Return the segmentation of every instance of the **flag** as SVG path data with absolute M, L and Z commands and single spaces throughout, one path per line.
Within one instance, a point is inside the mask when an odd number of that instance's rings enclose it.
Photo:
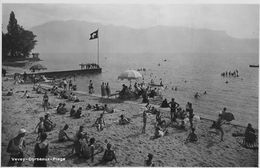
M 90 34 L 90 39 L 89 40 L 95 39 L 98 38 L 98 30 L 94 31 L 94 32 Z

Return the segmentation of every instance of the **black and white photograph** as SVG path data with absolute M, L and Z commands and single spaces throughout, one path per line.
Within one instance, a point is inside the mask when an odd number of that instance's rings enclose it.
M 134 2 L 126 1 L 62 1 L 9 2 L 5 0 L 1 3 L 2 53 L 1 148 L 1 167 L 169 167 L 258 167 L 259 85 L 259 2 L 244 3 L 206 3 L 173 1 L 159 2 L 159 0 Z

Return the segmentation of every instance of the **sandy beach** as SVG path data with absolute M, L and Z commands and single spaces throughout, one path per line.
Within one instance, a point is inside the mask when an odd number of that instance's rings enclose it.
M 258 167 L 258 150 L 249 149 L 243 148 L 231 134 L 235 132 L 244 132 L 245 128 L 239 126 L 227 125 L 222 126 L 225 132 L 224 138 L 224 142 L 220 142 L 220 136 L 207 134 L 212 121 L 203 119 L 200 122 L 197 126 L 196 133 L 199 139 L 197 143 L 192 143 L 184 144 L 184 141 L 188 135 L 189 131 L 180 131 L 172 127 L 168 127 L 169 135 L 154 140 L 150 140 L 154 133 L 155 116 L 149 114 L 147 122 L 146 133 L 142 135 L 142 115 L 144 104 L 141 104 L 141 100 L 133 102 L 130 101 L 120 102 L 113 99 L 103 99 L 99 97 L 81 94 L 76 94 L 82 102 L 76 103 L 68 102 L 48 93 L 51 107 L 55 107 L 61 102 L 65 102 L 68 111 L 74 103 L 76 108 L 83 107 L 83 116 L 79 119 L 72 119 L 69 114 L 61 115 L 56 114 L 56 108 L 49 109 L 51 116 L 51 120 L 57 124 L 56 128 L 52 131 L 48 133 L 48 140 L 50 143 L 48 157 L 65 158 L 65 161 L 48 161 L 47 165 L 52 167 L 59 166 L 94 166 L 102 157 L 103 153 L 96 155 L 93 164 L 90 160 L 78 159 L 74 157 L 67 158 L 66 157 L 71 151 L 72 142 L 57 143 L 58 135 L 59 130 L 66 124 L 70 125 L 68 131 L 70 137 L 73 137 L 80 125 L 83 125 L 85 130 L 90 137 L 94 137 L 105 145 L 105 140 L 112 144 L 117 156 L 118 163 L 112 162 L 105 166 L 143 166 L 148 153 L 153 153 L 155 166 L 184 167 L 213 167 Z M 16 136 L 19 129 L 24 127 L 27 131 L 26 138 L 27 147 L 25 153 L 25 158 L 34 157 L 34 147 L 37 134 L 33 132 L 40 118 L 46 113 L 41 105 L 43 96 L 42 94 L 37 94 L 32 90 L 33 84 L 25 84 L 13 85 L 14 81 L 10 79 L 6 82 L 3 77 L 2 86 L 3 93 L 2 100 L 2 166 L 6 166 L 9 159 L 9 155 L 6 151 L 7 146 L 10 139 Z M 118 110 L 114 113 L 104 115 L 106 125 L 103 131 L 97 132 L 95 127 L 92 127 L 96 119 L 103 111 L 99 111 L 85 110 L 88 103 L 93 104 L 102 104 L 106 103 L 110 106 Z M 130 125 L 119 125 L 118 121 L 121 114 L 131 119 Z M 18 91 L 24 91 L 29 89 L 29 94 L 34 97 L 29 99 L 21 98 L 23 93 Z M 14 89 L 14 96 L 3 96 L 10 88 Z M 33 161 L 25 161 L 23 166 L 33 166 Z M 164 119 L 169 122 L 168 113 L 163 111 Z

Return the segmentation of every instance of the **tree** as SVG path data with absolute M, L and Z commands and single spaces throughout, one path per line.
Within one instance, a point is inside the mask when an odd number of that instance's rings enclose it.
M 6 57 L 10 57 L 8 56 L 15 57 L 24 57 L 24 58 L 28 57 L 31 51 L 34 47 L 37 41 L 35 39 L 36 35 L 33 34 L 33 32 L 26 30 L 21 26 L 17 23 L 14 12 L 12 11 L 10 14 L 9 22 L 7 26 L 7 30 L 8 32 L 6 34 L 2 33 L 3 37 L 2 35 L 3 45 L 2 44 L 3 49 L 3 56 Z

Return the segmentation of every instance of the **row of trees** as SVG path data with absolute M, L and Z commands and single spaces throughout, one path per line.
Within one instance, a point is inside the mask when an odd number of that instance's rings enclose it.
M 9 22 L 7 28 L 7 33 L 3 33 L 2 31 L 2 53 L 3 59 L 23 57 L 21 58 L 27 58 L 32 50 L 36 44 L 37 41 L 35 39 L 36 35 L 34 35 L 32 31 L 25 30 L 23 27 L 18 24 L 13 11 L 12 11 L 10 15 Z

